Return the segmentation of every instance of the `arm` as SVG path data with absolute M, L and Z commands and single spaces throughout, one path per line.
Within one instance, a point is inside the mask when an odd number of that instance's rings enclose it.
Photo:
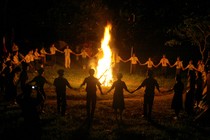
M 80 88 L 86 84 L 86 79 L 85 79 L 82 84 L 81 84 L 79 88 Z
M 133 93 L 137 91 L 138 90 L 143 87 L 142 83 L 140 86 L 130 93 Z
M 113 88 L 114 90 L 114 83 L 111 87 L 106 93 L 107 95 Z
M 70 89 L 74 89 L 67 80 L 66 81 L 66 86 L 70 88 Z
M 126 84 L 124 84 L 124 88 L 127 92 L 131 93 L 133 92 L 129 91 Z

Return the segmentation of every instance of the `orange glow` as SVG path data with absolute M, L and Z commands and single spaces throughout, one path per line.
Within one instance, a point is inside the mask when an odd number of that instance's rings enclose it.
M 108 24 L 105 28 L 104 33 L 104 37 L 101 41 L 101 50 L 102 52 L 99 60 L 98 61 L 98 65 L 96 71 L 97 78 L 101 78 L 99 80 L 102 84 L 102 85 L 106 86 L 110 86 L 110 82 L 111 82 L 113 78 L 112 73 L 112 52 L 110 48 L 109 43 L 111 39 L 111 36 L 110 31 L 112 27 L 111 24 Z

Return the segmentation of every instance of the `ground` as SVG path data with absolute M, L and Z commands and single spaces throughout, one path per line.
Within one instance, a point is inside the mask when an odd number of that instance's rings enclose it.
M 44 113 L 41 114 L 41 132 L 40 139 L 50 139 L 54 140 L 61 139 L 63 140 L 72 139 L 78 140 L 83 139 L 113 139 L 164 139 L 210 139 L 209 132 L 210 132 L 210 128 L 206 120 L 197 122 L 193 121 L 193 117 L 189 117 L 183 110 L 181 113 L 181 117 L 177 120 L 173 120 L 174 113 L 171 108 L 171 101 L 173 96 L 173 92 L 161 93 L 156 92 L 152 115 L 152 121 L 148 121 L 141 117 L 143 112 L 143 89 L 140 90 L 132 94 L 125 92 L 125 106 L 126 108 L 123 114 L 123 121 L 121 124 L 115 120 L 112 108 L 112 97 L 113 91 L 106 95 L 101 95 L 98 92 L 97 105 L 92 127 L 88 130 L 85 122 L 86 116 L 85 103 L 85 93 L 84 88 L 78 91 L 67 89 L 67 101 L 68 107 L 66 116 L 61 116 L 56 114 L 56 98 L 54 88 L 52 85 L 46 85 L 45 90 L 47 95 L 47 99 L 45 105 Z M 19 106 L 5 106 L 7 105 L 2 99 L 0 109 L 1 110 L 0 117 L 0 125 L 1 123 L 0 131 L 1 139 L 7 139 L 14 138 L 21 139 L 24 133 L 23 124 L 23 120 Z M 88 75 L 87 71 L 83 71 L 80 67 L 75 66 L 69 70 L 65 69 L 65 76 L 73 87 L 79 87 L 83 80 Z M 145 77 L 145 75 L 140 73 L 133 75 L 128 74 L 125 69 L 123 79 L 130 90 L 134 90 L 142 81 Z M 172 87 L 174 83 L 174 77 L 162 78 L 156 76 L 162 91 L 164 91 Z M 55 67 L 47 66 L 45 69 L 45 76 L 51 83 L 57 76 L 56 71 L 60 68 L 64 68 L 60 65 L 56 65 Z M 31 79 L 37 73 L 29 73 Z M 104 92 L 108 90 L 107 86 L 102 88 Z M 183 97 L 185 97 L 184 93 Z

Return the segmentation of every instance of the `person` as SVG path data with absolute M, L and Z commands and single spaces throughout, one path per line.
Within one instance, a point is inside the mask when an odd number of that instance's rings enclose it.
M 19 54 L 18 51 L 16 51 L 12 58 L 12 65 L 13 63 L 12 68 L 14 68 L 20 65 L 21 63 L 19 58 Z
M 195 74 L 197 74 L 196 81 L 196 88 L 195 95 L 196 105 L 198 109 L 199 107 L 200 102 L 202 99 L 202 95 L 204 86 L 204 82 L 202 77 L 202 73 L 203 72 L 199 71 Z
M 67 45 L 63 52 L 64 52 L 65 58 L 65 68 L 70 68 L 71 60 L 71 53 L 75 55 L 77 54 L 75 53 L 70 49 L 68 45 Z
M 96 96 L 97 86 L 101 94 L 103 94 L 101 86 L 101 84 L 98 79 L 94 77 L 95 70 L 94 69 L 90 69 L 89 72 L 89 76 L 85 78 L 83 82 L 80 86 L 80 88 L 85 85 L 86 85 L 86 93 L 87 91 L 86 103 L 87 119 L 87 120 L 89 124 L 90 125 L 94 117 L 94 115 L 96 104 Z
M 64 53 L 62 51 L 58 50 L 55 46 L 55 44 L 52 44 L 50 47 L 50 52 L 52 64 L 55 65 L 56 63 L 56 51 L 61 52 L 59 53 Z
M 81 55 L 82 59 L 82 69 L 84 69 L 84 71 L 87 67 L 88 63 L 88 58 L 90 58 L 89 54 L 86 52 L 85 48 L 82 49 L 80 54 L 78 54 L 76 55 Z
M 50 54 L 46 52 L 44 47 L 42 47 L 40 51 L 40 54 L 42 63 L 41 67 L 43 68 L 46 63 L 46 55 L 50 55 Z
M 120 56 L 118 52 L 117 51 L 115 58 L 115 64 L 114 69 L 115 67 L 115 73 L 119 73 L 120 69 L 120 62 L 125 62 L 125 60 L 123 60 Z
M 123 93 L 123 89 L 124 89 L 128 92 L 131 93 L 128 89 L 126 84 L 125 82 L 121 80 L 123 76 L 122 73 L 118 73 L 117 76 L 117 81 L 114 82 L 111 87 L 106 93 L 106 94 L 110 92 L 111 90 L 115 89 L 113 96 L 113 104 L 112 106 L 114 110 L 116 120 L 118 120 L 118 113 L 120 117 L 120 121 L 122 121 L 122 117 L 123 111 L 125 108 L 124 97 Z M 119 113 L 118 111 L 119 109 Z
M 183 97 L 182 99 L 184 89 L 184 85 L 182 81 L 181 80 L 181 75 L 177 74 L 179 75 L 176 75 L 176 79 L 175 77 L 176 82 L 172 89 L 168 90 L 168 92 L 173 90 L 174 92 L 173 98 L 172 99 L 171 108 L 174 109 L 175 113 L 175 117 L 174 118 L 175 120 L 179 118 L 179 114 L 181 110 L 182 108 L 183 110 Z
M 27 70 L 32 70 L 33 68 L 33 67 L 30 62 L 31 62 L 31 57 L 32 57 L 31 53 L 33 52 L 29 51 L 28 54 L 25 55 L 24 59 L 27 66 Z
M 167 75 L 167 69 L 168 65 L 171 66 L 171 65 L 168 59 L 167 59 L 165 54 L 164 54 L 161 59 L 160 62 L 155 66 L 158 67 L 161 63 L 162 68 L 161 72 L 162 70 L 162 77 L 163 75 L 166 79 Z
M 137 64 L 139 63 L 140 66 L 141 64 L 138 58 L 135 54 L 134 52 L 133 55 L 127 60 L 124 61 L 126 62 L 131 61 L 131 69 L 130 74 L 134 74 L 136 71 Z
M 39 52 L 37 47 L 34 52 L 34 60 L 35 64 L 34 62 L 35 68 L 35 70 L 38 70 L 40 68 L 39 64 L 40 66 L 40 62 L 41 54 L 40 56 Z
M 191 70 L 189 72 L 189 80 L 188 78 L 189 82 L 189 89 L 186 94 L 185 103 L 185 110 L 189 116 L 194 115 L 194 109 L 195 93 L 196 77 L 195 71 Z
M 28 74 L 27 73 L 27 63 L 23 62 L 22 65 L 22 70 L 20 74 L 19 81 L 20 81 L 20 85 L 22 92 L 24 91 L 26 84 L 26 83 L 29 78 Z
M 190 60 L 188 65 L 184 68 L 182 69 L 184 70 L 188 69 L 188 77 L 190 74 L 191 73 L 195 72 L 193 71 L 197 71 L 197 70 L 193 64 L 193 62 L 194 61 Z
M 144 99 L 144 103 L 143 107 L 144 113 L 143 117 L 148 119 L 150 122 L 151 118 L 152 108 L 154 99 L 155 91 L 155 86 L 156 88 L 160 93 L 159 86 L 159 85 L 156 79 L 153 78 L 153 72 L 150 71 L 148 74 L 148 77 L 145 79 L 143 81 L 138 88 L 137 88 L 133 91 L 131 92 L 133 93 L 138 90 L 142 88 L 142 87 L 146 87 L 145 90 Z
M 44 114 L 44 112 L 43 107 L 44 109 L 44 103 L 46 99 L 46 95 L 44 89 L 44 84 L 46 83 L 50 85 L 52 84 L 48 81 L 46 79 L 43 75 L 44 73 L 44 69 L 42 68 L 41 67 L 38 71 L 38 75 L 33 78 L 32 80 L 27 83 L 28 84 L 36 83 L 33 85 L 36 85 L 38 90 L 39 90 L 39 94 L 40 92 L 39 97 L 41 98 L 42 102 L 42 104 L 41 109 Z
M 63 117 L 65 115 L 66 111 L 66 105 L 67 107 L 66 98 L 66 86 L 70 88 L 70 89 L 74 89 L 73 88 L 70 84 L 67 79 L 63 77 L 64 73 L 64 70 L 63 69 L 59 69 L 57 72 L 59 76 L 56 78 L 55 79 L 53 83 L 53 85 L 54 85 L 56 89 L 57 99 L 57 111 L 59 115 L 60 113 Z
M 144 63 L 140 65 L 147 65 L 147 72 L 148 74 L 151 70 L 151 73 L 153 71 L 153 67 L 155 67 L 155 66 L 152 60 L 151 61 L 151 57 L 149 57 L 147 61 Z
M 202 60 L 198 60 L 197 67 L 197 71 L 198 71 L 202 73 L 205 71 L 205 65 Z
M 183 68 L 183 64 L 181 60 L 180 61 L 180 57 L 177 57 L 177 58 L 176 62 L 172 65 L 170 66 L 171 68 L 175 66 L 176 66 L 176 75 L 180 75 Z
M 17 103 L 18 103 L 22 112 L 23 113 L 21 113 L 24 120 L 24 137 L 22 138 L 31 139 L 40 139 L 41 134 L 40 117 L 40 107 L 42 102 L 38 97 L 39 92 L 38 90 L 33 88 L 31 85 L 27 84 L 24 89 L 22 93 L 22 94 L 19 95 L 17 99 Z
M 19 67 L 15 67 L 8 76 L 8 79 L 6 79 L 5 95 L 6 100 L 9 101 L 10 105 L 15 105 L 17 104 L 16 100 L 17 94 L 17 88 L 19 80 L 19 76 L 21 72 L 21 68 L 18 66 Z

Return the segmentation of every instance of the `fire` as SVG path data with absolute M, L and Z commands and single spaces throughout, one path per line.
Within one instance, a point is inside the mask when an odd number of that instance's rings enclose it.
M 112 27 L 109 23 L 105 28 L 104 33 L 104 37 L 101 41 L 101 51 L 100 49 L 102 56 L 99 57 L 101 57 L 98 61 L 98 65 L 96 71 L 97 77 L 98 77 L 100 82 L 105 86 L 109 86 L 111 81 L 112 81 L 113 78 L 112 73 L 112 52 L 110 48 L 109 43 L 111 39 L 111 36 L 110 31 Z

